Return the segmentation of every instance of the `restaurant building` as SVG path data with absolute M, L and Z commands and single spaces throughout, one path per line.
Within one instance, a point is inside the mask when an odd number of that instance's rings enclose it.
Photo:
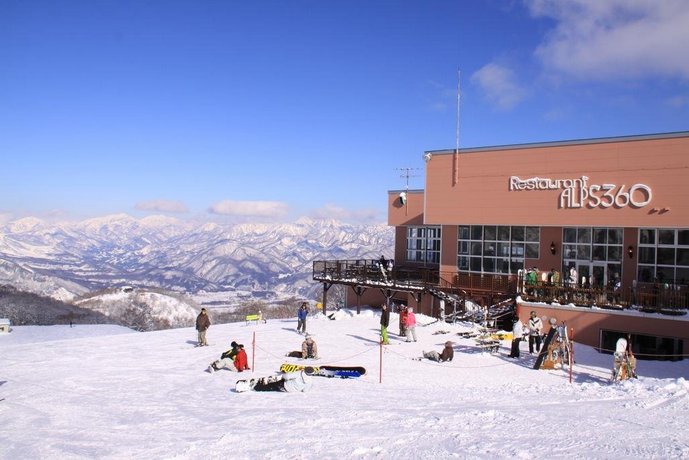
M 615 335 L 630 333 L 648 342 L 648 348 L 681 355 L 684 340 L 689 339 L 689 323 L 685 318 L 689 277 L 689 132 L 431 151 L 425 152 L 425 188 L 421 190 L 395 190 L 388 192 L 388 223 L 395 228 L 395 270 L 426 269 L 438 274 L 434 283 L 489 305 L 510 296 L 518 300 L 517 310 L 524 321 L 532 309 L 566 322 L 583 342 L 606 349 Z M 395 292 L 395 299 L 417 307 L 421 312 L 437 316 L 440 298 L 411 292 Z M 523 275 L 534 266 L 539 272 L 540 293 L 529 299 Z M 557 281 L 545 274 L 557 271 Z M 546 285 L 554 288 L 546 294 Z M 568 279 L 571 272 L 577 281 Z

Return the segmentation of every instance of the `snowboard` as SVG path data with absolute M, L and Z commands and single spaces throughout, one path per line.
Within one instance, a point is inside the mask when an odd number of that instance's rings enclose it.
M 543 361 L 547 358 L 548 354 L 549 347 L 557 331 L 557 327 L 551 327 L 543 343 L 542 344 L 541 349 L 537 358 L 534 364 L 533 369 L 537 370 L 541 368 Z
M 364 367 L 327 366 L 312 366 L 288 363 L 285 363 L 280 366 L 280 372 L 289 372 L 304 371 L 307 375 L 314 376 L 336 377 L 343 378 L 356 378 L 366 374 L 366 371 Z

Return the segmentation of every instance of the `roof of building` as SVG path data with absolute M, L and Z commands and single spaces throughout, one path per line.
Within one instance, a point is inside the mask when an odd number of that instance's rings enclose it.
M 641 141 L 689 137 L 689 131 L 675 132 L 626 136 L 597 138 L 570 140 L 529 143 L 505 145 L 464 148 L 459 149 L 459 154 L 473 153 L 485 151 L 507 150 L 566 146 L 620 142 Z M 445 149 L 441 150 L 432 150 L 424 152 L 434 155 L 443 154 L 453 154 L 457 151 L 454 149 Z

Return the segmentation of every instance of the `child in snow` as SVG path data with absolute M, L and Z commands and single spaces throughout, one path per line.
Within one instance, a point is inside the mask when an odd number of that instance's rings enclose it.
M 302 344 L 302 359 L 306 359 L 309 358 L 314 359 L 318 359 L 318 351 L 316 343 L 311 335 L 306 334 L 305 340 Z
M 423 352 L 423 357 L 433 361 L 440 362 L 452 361 L 454 356 L 453 346 L 453 342 L 447 341 L 441 353 L 434 351 Z
M 240 349 L 238 344 L 234 340 L 231 343 L 231 349 L 228 350 L 222 353 L 220 359 L 213 362 L 209 367 L 209 372 L 217 371 L 222 368 L 232 369 L 236 355 L 237 355 Z

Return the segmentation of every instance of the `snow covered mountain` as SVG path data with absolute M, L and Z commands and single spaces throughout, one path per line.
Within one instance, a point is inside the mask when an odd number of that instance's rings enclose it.
M 341 258 L 378 258 L 381 254 L 392 255 L 394 231 L 385 224 L 363 226 L 346 224 L 335 221 L 303 219 L 287 224 L 258 224 L 224 225 L 212 223 L 196 224 L 162 216 L 153 216 L 137 219 L 125 214 L 119 214 L 72 223 L 50 224 L 35 218 L 24 218 L 0 226 L 0 282 L 31 292 L 66 300 L 85 292 L 125 285 L 158 287 L 192 293 L 200 291 L 265 291 L 311 297 L 322 288 L 312 281 L 312 260 Z

